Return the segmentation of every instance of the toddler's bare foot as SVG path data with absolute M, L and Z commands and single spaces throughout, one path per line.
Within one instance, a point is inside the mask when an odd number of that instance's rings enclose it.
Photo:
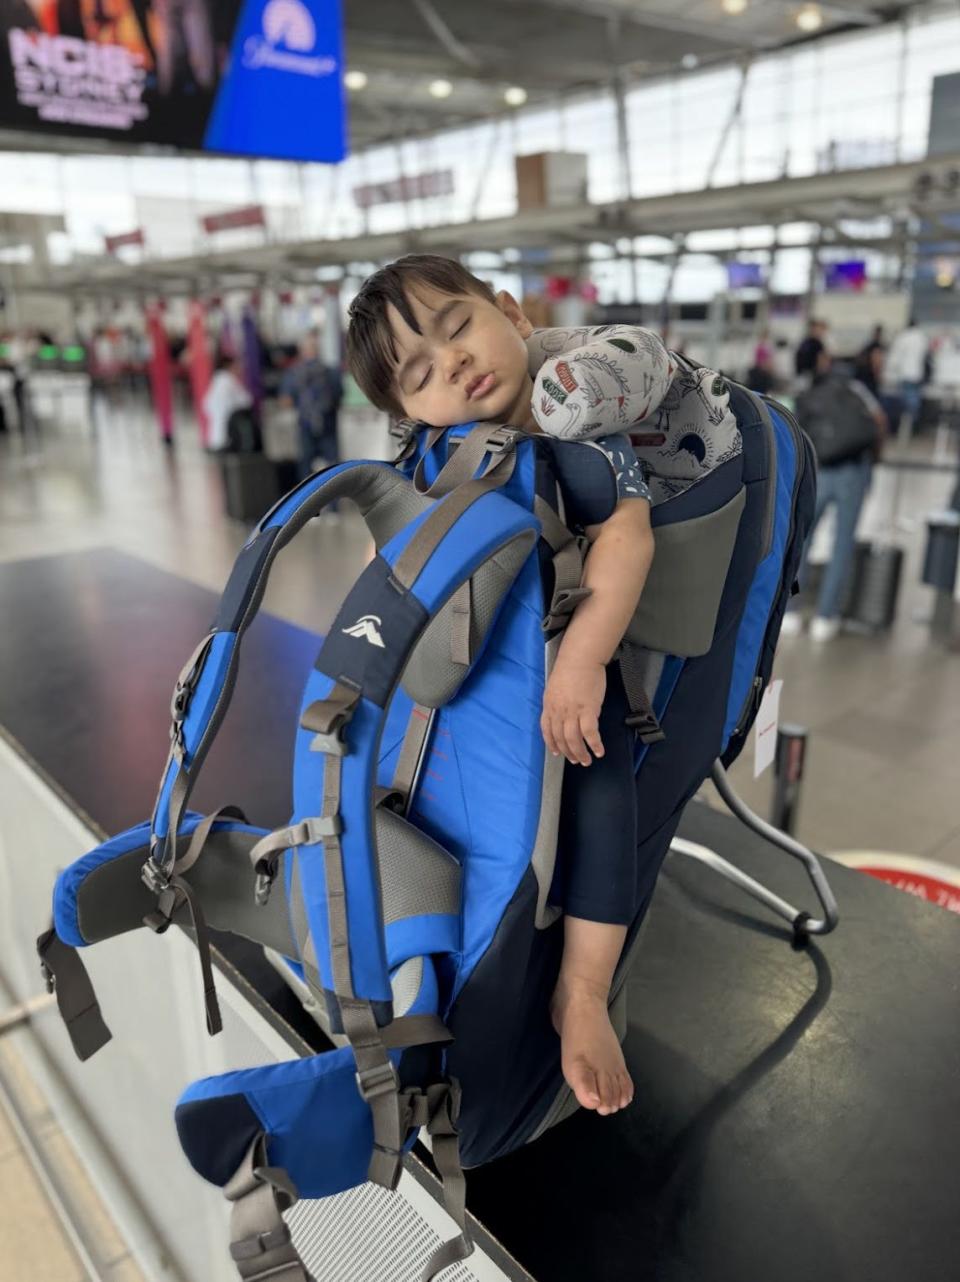
M 607 1006 L 607 994 L 588 981 L 569 981 L 559 980 L 551 1001 L 550 1010 L 553 1025 L 561 1040 L 561 1059 L 563 1075 L 582 1107 L 596 1110 L 601 1116 L 613 1113 L 632 1102 L 634 1087 L 626 1066 L 620 1043 L 610 1021 Z

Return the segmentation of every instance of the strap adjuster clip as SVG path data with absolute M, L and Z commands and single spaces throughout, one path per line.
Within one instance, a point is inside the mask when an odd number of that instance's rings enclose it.
M 355 1079 L 362 1098 L 367 1102 L 386 1094 L 399 1092 L 399 1078 L 392 1060 L 388 1060 L 371 1068 L 356 1071 Z
M 249 1260 L 286 1245 L 291 1241 L 291 1235 L 288 1227 L 284 1221 L 281 1226 L 254 1234 L 230 1244 L 230 1255 L 236 1261 Z
M 489 453 L 501 454 L 514 447 L 518 437 L 524 435 L 519 430 L 502 425 L 491 430 L 485 441 L 485 448 Z
M 642 743 L 649 745 L 665 740 L 666 736 L 655 714 L 638 710 L 629 714 L 625 719 L 625 725 L 635 730 Z

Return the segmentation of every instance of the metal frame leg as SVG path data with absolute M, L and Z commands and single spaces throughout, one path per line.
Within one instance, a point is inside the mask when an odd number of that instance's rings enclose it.
M 837 926 L 839 915 L 834 895 L 816 856 L 795 839 L 768 823 L 752 811 L 734 791 L 721 763 L 716 761 L 711 772 L 711 778 L 721 798 L 735 816 L 749 828 L 804 864 L 823 910 L 823 917 L 816 918 L 806 911 L 797 908 L 705 846 L 677 837 L 671 844 L 671 849 L 703 863 L 764 904 L 792 925 L 796 939 L 829 933 Z

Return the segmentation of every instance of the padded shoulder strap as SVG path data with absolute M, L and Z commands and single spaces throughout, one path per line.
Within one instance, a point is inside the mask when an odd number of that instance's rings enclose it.
M 434 617 L 479 567 L 510 545 L 518 551 L 511 561 L 518 571 L 535 545 L 538 530 L 535 515 L 487 487 L 490 478 L 465 484 L 399 533 L 366 568 L 345 601 L 327 637 L 306 686 L 295 750 L 294 825 L 317 816 L 318 799 L 323 798 L 322 820 L 332 823 L 333 835 L 296 846 L 296 860 L 310 934 L 307 960 L 318 968 L 333 1022 L 358 997 L 374 1002 L 378 1024 L 389 1022 L 391 995 L 383 935 L 374 810 L 379 743 L 390 703 L 413 649 Z
M 210 633 L 202 639 L 178 678 L 171 705 L 171 745 L 152 819 L 151 859 L 162 875 L 171 871 L 176 841 L 167 842 L 168 833 L 176 833 L 200 768 L 227 711 L 233 691 L 243 635 L 258 611 L 276 555 L 314 515 L 339 496 L 349 495 L 365 511 L 398 486 L 409 487 L 409 482 L 387 463 L 360 461 L 340 465 L 313 476 L 278 503 L 261 521 L 240 552 L 222 598 L 219 612 Z

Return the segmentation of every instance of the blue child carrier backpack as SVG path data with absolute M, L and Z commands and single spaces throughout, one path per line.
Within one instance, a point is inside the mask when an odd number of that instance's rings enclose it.
M 606 520 L 618 501 L 613 465 L 602 449 L 486 424 L 411 433 L 398 460 L 339 463 L 301 483 L 259 522 L 237 558 L 214 623 L 182 669 L 171 703 L 171 745 L 152 819 L 98 846 L 62 873 L 55 886 L 53 925 L 37 945 L 79 1057 L 88 1058 L 110 1038 L 76 949 L 144 925 L 160 932 L 176 921 L 196 930 L 210 1033 L 220 1027 L 207 927 L 234 932 L 274 951 L 322 1004 L 331 1049 L 311 1057 L 223 1074 L 188 1085 L 176 1108 L 176 1125 L 186 1157 L 232 1202 L 231 1251 L 241 1278 L 309 1282 L 282 1215 L 297 1198 L 323 1198 L 371 1180 L 392 1189 L 421 1127 L 429 1133 L 448 1209 L 464 1232 L 434 1253 L 423 1279 L 468 1256 L 462 1168 L 486 1163 L 539 1136 L 576 1107 L 560 1073 L 560 1047 L 547 1013 L 562 951 L 562 920 L 549 903 L 564 762 L 546 751 L 539 726 L 544 683 L 581 590 L 584 526 Z M 738 755 L 757 711 L 814 506 L 815 468 L 809 444 L 787 411 L 731 384 L 741 447 L 688 488 L 653 508 L 656 553 L 646 588 L 619 655 L 634 728 L 639 856 L 646 877 L 610 993 L 615 1027 L 624 1009 L 624 982 L 653 887 L 684 807 L 719 758 L 727 765 Z M 230 805 L 206 817 L 188 810 L 191 791 L 231 700 L 244 634 L 259 608 L 274 559 L 305 523 L 338 497 L 357 503 L 378 550 L 352 587 L 307 676 L 297 725 L 290 823 L 268 832 Z

